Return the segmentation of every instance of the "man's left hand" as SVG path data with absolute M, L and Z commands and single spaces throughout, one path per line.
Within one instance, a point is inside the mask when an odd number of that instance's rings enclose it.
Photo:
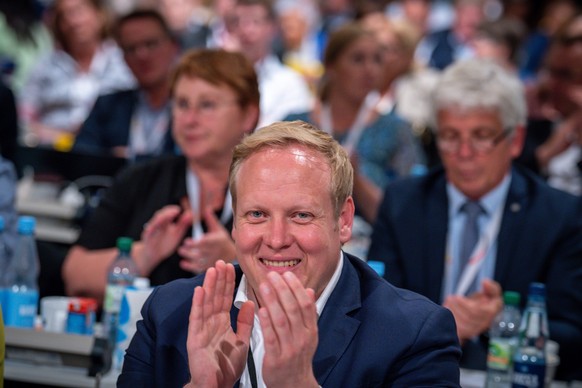
M 262 373 L 266 386 L 289 387 L 317 387 L 318 385 L 313 373 L 312 364 L 318 342 L 317 312 L 315 305 L 315 295 L 313 289 L 305 289 L 301 283 L 293 273 L 287 272 L 282 275 L 273 272 L 268 275 L 268 280 L 260 285 L 261 305 L 259 316 L 264 338 L 265 352 Z
M 475 337 L 488 330 L 493 320 L 503 307 L 502 290 L 500 284 L 490 279 L 485 279 L 482 284 L 482 290 L 475 293 L 469 296 L 453 295 L 448 296 L 444 301 L 443 306 L 449 309 L 453 314 L 457 327 L 458 336 L 461 343 L 468 339 Z

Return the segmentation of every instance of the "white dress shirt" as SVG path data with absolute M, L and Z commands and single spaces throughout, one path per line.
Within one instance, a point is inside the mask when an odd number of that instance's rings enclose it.
M 258 388 L 265 388 L 266 386 L 263 380 L 262 373 L 262 365 L 265 352 L 263 335 L 257 311 L 255 311 L 254 318 L 254 323 L 251 335 L 250 344 L 252 351 L 256 372 Z M 336 269 L 329 282 L 316 302 L 316 310 L 319 318 L 323 310 L 340 277 L 343 266 L 343 253 L 340 252 L 340 255 Z M 234 303 L 235 307 L 240 309 L 243 303 L 250 299 L 247 297 L 248 287 L 245 275 L 243 273 L 237 292 Z M 251 388 L 251 383 L 250 376 L 247 364 L 240 380 L 240 388 Z

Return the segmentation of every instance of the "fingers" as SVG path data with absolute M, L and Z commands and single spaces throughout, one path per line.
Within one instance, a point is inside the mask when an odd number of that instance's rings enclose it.
M 212 208 L 211 207 L 207 207 L 204 209 L 203 216 L 207 229 L 208 233 L 210 233 L 218 231 L 225 230 L 224 226 L 220 223 L 220 221 L 216 216 Z
M 173 222 L 180 213 L 182 209 L 177 205 L 168 205 L 155 212 L 151 219 L 145 224 L 143 230 L 142 235 L 142 239 L 154 233 L 161 228 Z
M 189 331 L 192 333 L 197 333 L 201 331 L 203 326 L 204 320 L 204 313 L 203 309 L 205 296 L 204 289 L 199 286 L 195 288 L 194 293 L 192 299 L 192 304 L 189 319 Z
M 202 272 L 212 265 L 218 260 L 230 261 L 234 259 L 236 252 L 233 241 L 225 229 L 223 234 L 222 232 L 203 235 L 200 239 L 194 240 L 191 238 L 186 238 L 178 249 L 178 253 L 184 260 L 181 264 L 182 268 L 188 271 L 195 272 Z
M 237 321 L 237 335 L 238 339 L 244 342 L 248 346 L 254 323 L 254 315 L 255 307 L 254 302 L 250 301 L 246 301 L 242 306 L 238 314 Z
M 314 295 L 313 291 L 308 292 L 297 278 L 290 271 L 282 276 L 276 273 L 269 273 L 267 282 L 260 285 L 260 293 L 263 306 L 259 312 L 261 325 L 265 339 L 265 350 L 269 349 L 278 354 L 285 348 L 301 347 L 306 338 L 310 338 L 317 334 L 317 314 L 314 301 Z
M 502 289 L 501 285 L 497 282 L 491 279 L 484 279 L 482 283 L 482 289 L 484 294 L 489 297 L 492 298 L 502 297 Z

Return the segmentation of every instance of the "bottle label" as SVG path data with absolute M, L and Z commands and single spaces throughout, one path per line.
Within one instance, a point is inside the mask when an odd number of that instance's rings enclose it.
M 104 303 L 104 311 L 111 313 L 118 313 L 120 309 L 121 301 L 125 287 L 120 285 L 116 285 L 108 284 L 106 288 L 105 298 Z
M 513 388 L 530 388 L 537 387 L 541 388 L 544 387 L 545 376 L 545 372 L 546 368 L 545 364 L 536 364 L 519 362 L 515 362 L 514 366 L 513 381 Z
M 6 307 L 3 311 L 7 314 L 3 317 L 7 326 L 12 326 L 30 328 L 34 328 L 34 321 L 37 314 L 37 306 L 39 295 L 36 290 L 28 290 L 30 291 L 7 292 L 5 296 Z
M 506 371 L 510 369 L 513 352 L 514 347 L 512 343 L 509 339 L 497 338 L 491 338 L 489 344 L 489 350 L 487 358 L 487 367 L 491 369 Z

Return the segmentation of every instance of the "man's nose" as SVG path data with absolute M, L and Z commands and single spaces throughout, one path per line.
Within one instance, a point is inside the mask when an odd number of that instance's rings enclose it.
M 269 223 L 266 239 L 266 243 L 273 249 L 280 249 L 290 245 L 290 232 L 286 220 L 282 219 L 272 219 Z

